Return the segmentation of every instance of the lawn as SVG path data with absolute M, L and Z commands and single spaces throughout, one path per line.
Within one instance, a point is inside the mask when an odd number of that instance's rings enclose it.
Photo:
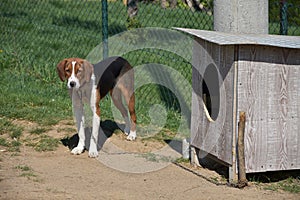
M 84 58 L 98 45 L 102 42 L 102 28 L 101 1 L 74 1 L 52 0 L 41 1 L 31 0 L 20 0 L 16 1 L 2 0 L 0 4 L 0 35 L 1 39 L 0 48 L 0 74 L 1 94 L 0 101 L 1 105 L 0 116 L 30 120 L 46 125 L 52 125 L 66 118 L 72 118 L 71 102 L 68 96 L 65 83 L 61 83 L 56 73 L 56 64 L 62 59 L 68 57 L 79 57 Z M 153 118 L 167 117 L 164 124 L 157 123 L 163 130 L 174 132 L 178 131 L 180 120 L 184 117 L 188 127 L 191 99 L 190 88 L 179 94 L 162 85 L 156 84 L 148 84 L 136 89 L 138 124 L 142 127 L 146 127 L 153 122 Z M 183 27 L 212 30 L 213 16 L 204 12 L 193 12 L 184 7 L 180 6 L 173 9 L 162 9 L 159 4 L 139 2 L 139 14 L 136 18 L 137 27 L 161 27 L 165 28 L 178 27 Z M 180 74 L 190 85 L 191 81 L 191 57 L 183 58 L 169 51 L 158 49 L 144 49 L 127 53 L 123 55 L 135 66 L 151 63 L 155 63 L 170 67 Z M 127 20 L 126 8 L 121 1 L 108 1 L 108 17 L 109 25 L 108 29 L 109 37 L 113 38 L 116 34 L 126 31 L 127 27 L 134 28 Z M 110 98 L 105 98 L 101 105 L 103 119 L 114 119 L 113 115 Z M 180 84 L 181 77 L 174 77 L 169 83 L 173 85 Z M 184 97 L 184 107 L 179 103 L 178 96 Z M 128 38 L 133 44 L 140 35 L 135 38 Z M 157 73 L 155 77 L 167 78 L 168 74 L 164 77 Z M 173 43 L 180 42 L 173 38 Z M 185 116 L 180 115 L 184 109 Z M 161 111 L 162 116 L 155 115 Z M 188 47 L 185 51 L 189 51 Z
M 16 1 L 4 0 L 0 2 L 0 24 L 1 30 L 0 35 L 1 39 L 0 48 L 0 84 L 2 85 L 0 103 L 0 115 L 13 119 L 23 119 L 36 122 L 46 126 L 53 125 L 66 118 L 72 119 L 71 101 L 68 96 L 65 83 L 61 83 L 56 73 L 56 64 L 65 57 L 80 57 L 84 58 L 102 41 L 101 6 L 101 1 L 45 1 L 23 0 Z M 176 132 L 179 126 L 181 118 L 181 109 L 174 92 L 163 86 L 155 84 L 150 84 L 137 88 L 136 95 L 137 102 L 136 107 L 139 127 L 146 127 L 153 122 L 153 118 L 165 117 L 165 123 L 156 122 L 159 130 L 166 132 Z M 184 20 L 183 16 L 193 16 L 189 10 L 182 8 L 178 8 L 174 10 L 162 10 L 159 5 L 141 4 L 138 20 L 142 27 L 151 26 L 167 27 L 178 26 L 184 22 L 189 27 L 200 25 L 202 21 Z M 123 55 L 134 66 L 149 63 L 157 63 L 169 66 L 176 66 L 176 70 L 190 82 L 191 78 L 191 66 L 189 62 L 170 52 L 158 50 L 149 50 L 143 51 L 136 51 Z M 109 36 L 125 31 L 127 26 L 126 10 L 121 2 L 109 2 Z M 111 107 L 111 98 L 106 98 L 101 102 L 102 114 L 102 119 L 114 119 Z M 212 20 L 211 16 L 197 13 L 194 18 L 204 17 L 208 20 Z M 190 94 L 181 94 L 188 97 L 186 106 L 190 107 Z M 181 16 L 181 20 L 177 20 L 175 16 Z M 184 116 L 188 122 L 190 116 Z M 155 114 L 161 111 L 162 115 Z M 161 18 L 165 20 L 154 20 Z M 156 12 L 151 13 L 152 9 Z

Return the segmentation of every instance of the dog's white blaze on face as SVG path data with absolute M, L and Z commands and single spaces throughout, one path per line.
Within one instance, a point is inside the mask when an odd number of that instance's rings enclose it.
M 74 88 L 74 87 L 78 89 L 80 86 L 79 80 L 78 79 L 75 75 L 75 69 L 76 61 L 72 61 L 72 73 L 70 77 L 68 79 L 68 85 L 67 83 L 68 88 Z

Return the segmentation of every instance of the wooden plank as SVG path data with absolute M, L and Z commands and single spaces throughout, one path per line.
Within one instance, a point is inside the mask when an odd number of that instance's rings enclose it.
M 299 85 L 297 86 L 299 70 L 299 67 L 287 64 L 292 63 L 289 61 L 291 50 L 277 49 L 277 55 L 273 67 L 275 72 L 270 79 L 269 89 L 271 92 L 269 102 L 269 121 L 268 128 L 273 131 L 269 133 L 268 138 L 270 147 L 268 153 L 268 171 L 273 170 L 281 170 L 294 169 L 296 164 L 295 160 L 297 160 L 297 150 L 298 142 L 296 139 L 299 132 L 299 128 L 297 124 L 297 107 L 299 107 L 299 98 L 297 90 L 299 90 Z M 276 80 L 272 82 L 271 80 Z
M 266 69 L 258 63 L 254 62 L 257 58 L 257 49 L 253 46 L 240 46 L 240 57 L 242 61 L 239 62 L 239 83 L 238 92 L 239 90 L 238 99 L 238 111 L 244 110 L 247 116 L 245 136 L 245 149 L 247 172 L 262 170 L 266 168 L 265 164 L 266 162 L 266 146 L 267 138 L 266 134 L 258 134 L 265 132 L 265 126 L 263 125 L 267 120 L 267 113 L 265 109 L 267 100 L 259 101 L 265 97 L 267 92 L 265 88 L 266 82 Z
M 203 111 L 201 93 L 202 95 L 202 86 L 201 88 L 202 80 L 202 76 L 204 72 L 202 68 L 203 63 L 206 63 L 206 59 L 204 56 L 200 61 L 199 56 L 203 54 L 203 49 L 201 45 L 205 45 L 204 41 L 199 40 L 195 40 L 193 48 L 193 56 L 192 83 L 192 87 L 193 89 L 192 96 L 191 129 L 191 144 L 199 149 L 203 150 L 203 141 L 204 135 L 207 131 L 207 126 L 208 122 L 205 118 Z
M 202 136 L 201 147 L 203 147 L 200 149 L 215 156 L 218 158 L 219 156 L 217 152 L 218 144 L 218 139 L 220 136 L 220 132 L 216 130 L 215 134 L 211 134 L 212 130 L 220 128 L 217 126 L 219 126 L 218 119 L 214 122 L 210 122 L 207 117 L 203 112 L 204 108 L 204 104 L 203 103 L 202 98 L 201 98 L 199 103 L 202 109 L 202 120 L 203 126 L 201 134 Z M 203 79 L 208 66 L 214 62 L 212 55 L 212 52 L 218 51 L 216 49 L 217 45 L 215 45 L 209 42 L 203 41 L 201 45 L 200 62 L 200 69 L 202 77 Z M 198 87 L 201 87 L 201 93 L 202 91 L 202 80 Z
M 288 65 L 293 63 L 296 56 L 300 56 L 300 54 L 297 55 L 295 50 L 286 49 L 282 49 L 282 58 L 284 63 L 287 63 L 283 66 L 288 69 L 288 73 L 286 78 L 287 82 L 286 89 L 287 97 L 286 101 L 287 107 L 286 105 L 287 111 L 287 121 L 286 144 L 286 152 L 287 156 L 286 163 L 286 169 L 297 169 L 297 160 L 299 160 L 300 157 L 297 157 L 297 150 L 300 143 L 297 136 L 300 134 L 300 130 L 298 122 L 297 117 L 299 117 L 299 113 L 297 113 L 298 109 L 300 106 L 300 86 L 299 82 L 300 72 L 300 67 L 295 65 Z M 298 166 L 298 169 L 300 169 L 300 166 Z
M 288 111 L 288 107 L 287 84 L 287 80 L 289 72 L 289 68 L 283 65 L 281 65 L 276 69 L 277 73 L 275 75 L 273 85 L 277 87 L 273 88 L 274 95 L 273 99 L 275 104 L 271 104 L 272 108 L 269 112 L 273 111 L 275 124 L 277 134 L 272 134 L 277 138 L 274 138 L 275 148 L 272 156 L 275 156 L 269 158 L 275 162 L 270 164 L 273 168 L 282 170 L 287 168 L 287 143 L 288 117 L 287 119 Z
M 295 169 L 299 169 L 300 167 L 300 99 L 299 101 L 300 93 L 300 80 L 298 77 L 296 86 L 298 88 L 297 91 L 296 96 L 297 94 L 297 100 L 298 104 L 297 111 L 297 128 L 296 133 L 297 131 L 297 137 L 295 137 L 295 140 L 297 140 L 297 147 L 295 147 L 296 150 L 294 151 L 297 151 L 296 160 L 296 166 L 294 166 Z M 298 69 L 297 68 L 298 76 L 299 78 L 300 76 L 300 70 Z M 298 58 L 300 59 L 300 55 Z
M 198 40 L 198 45 L 194 45 L 194 50 L 193 63 L 194 67 L 193 72 L 193 84 L 194 93 L 192 97 L 192 137 L 191 141 L 192 145 L 204 151 L 208 152 L 219 159 L 231 165 L 232 156 L 231 153 L 231 133 L 232 127 L 231 123 L 232 113 L 232 101 L 231 93 L 226 91 L 233 91 L 228 87 L 232 87 L 232 74 L 230 71 L 233 60 L 233 47 L 231 46 L 222 47 L 202 40 Z M 220 81 L 219 84 L 221 89 L 220 96 L 221 101 L 219 113 L 217 119 L 213 122 L 210 123 L 203 111 L 204 109 L 201 96 L 202 90 L 202 80 L 201 76 L 203 76 L 207 66 L 212 67 L 217 67 L 219 79 L 214 81 Z M 223 82 L 223 77 L 226 80 Z
M 246 141 L 245 148 L 247 172 L 253 172 L 292 169 L 300 168 L 297 162 L 299 159 L 299 135 L 300 131 L 299 126 L 299 101 L 300 103 L 299 90 L 300 86 L 299 81 L 299 62 L 293 59 L 299 57 L 299 51 L 295 50 L 288 51 L 278 48 L 272 47 L 252 46 L 244 46 L 240 48 L 239 77 L 239 110 L 245 110 L 247 114 L 246 130 L 245 133 Z

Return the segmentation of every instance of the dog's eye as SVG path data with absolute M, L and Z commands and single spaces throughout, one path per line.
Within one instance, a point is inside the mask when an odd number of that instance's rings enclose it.
M 83 68 L 79 68 L 78 71 L 78 73 L 81 73 L 83 70 Z
M 70 73 L 70 69 L 66 68 L 68 69 L 65 69 L 65 72 Z

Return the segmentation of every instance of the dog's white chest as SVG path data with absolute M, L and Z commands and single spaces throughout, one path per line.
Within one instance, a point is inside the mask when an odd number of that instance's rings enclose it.
M 91 84 L 87 84 L 82 87 L 78 89 L 74 88 L 72 88 L 72 90 L 71 94 L 73 94 L 72 97 L 72 99 L 76 101 L 77 100 L 78 100 L 82 103 L 91 105 L 90 104 L 91 102 L 92 90 L 92 86 L 89 85 Z M 76 100 L 74 99 L 75 97 L 76 99 Z

